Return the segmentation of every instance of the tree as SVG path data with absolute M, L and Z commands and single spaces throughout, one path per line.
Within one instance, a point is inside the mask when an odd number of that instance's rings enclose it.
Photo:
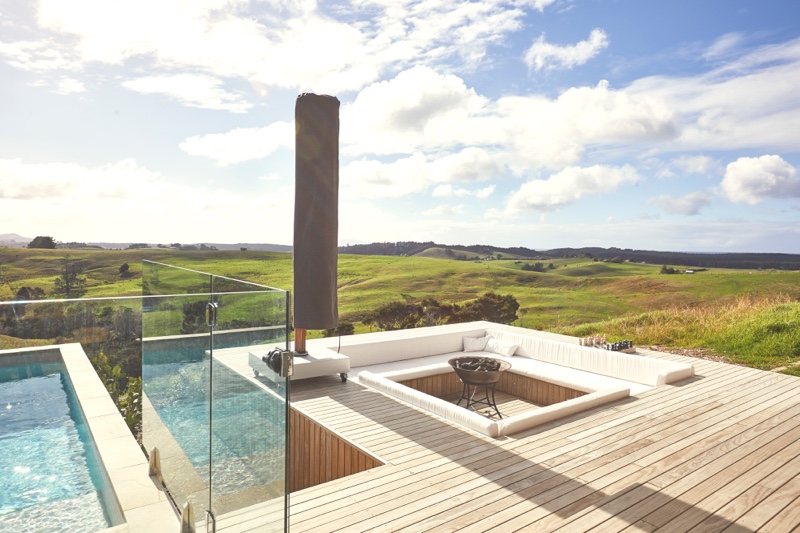
M 528 271 L 543 272 L 545 271 L 544 264 L 540 262 L 537 262 L 533 265 L 528 264 L 530 263 L 526 263 L 520 268 L 524 271 Z
M 185 303 L 182 307 L 184 315 L 181 328 L 181 334 L 189 334 L 208 331 L 208 327 L 206 321 L 206 314 L 207 300 Z
M 132 434 L 136 435 L 138 431 L 137 425 L 141 423 L 141 411 L 142 377 L 128 377 L 118 364 L 113 366 L 102 350 L 98 355 L 90 359 L 98 376 L 104 384 L 109 394 L 122 415 Z
M 15 289 L 12 283 L 12 277 L 9 273 L 8 268 L 4 265 L 0 264 L 0 287 L 6 285 L 11 292 L 11 293 L 15 293 Z
M 464 322 L 482 320 L 504 324 L 508 324 L 518 319 L 516 312 L 519 308 L 519 303 L 513 295 L 500 295 L 490 292 L 485 294 L 476 300 L 469 302 L 459 309 L 456 314 L 456 318 L 458 322 Z
M 45 298 L 45 294 L 44 290 L 38 287 L 33 288 L 26 286 L 24 286 L 17 291 L 15 295 L 14 299 L 18 301 L 23 301 L 42 300 Z
M 380 329 L 385 331 L 406 329 L 410 329 L 416 327 L 421 318 L 422 308 L 419 304 L 401 302 L 397 301 L 384 305 L 373 312 L 362 321 L 366 325 L 374 325 Z
M 56 278 L 54 282 L 54 293 L 58 295 L 62 295 L 66 298 L 74 298 L 82 296 L 86 291 L 85 285 L 86 281 L 86 277 L 84 273 L 83 261 L 74 260 L 68 255 L 62 259 L 61 275 Z
M 353 335 L 355 332 L 354 324 L 349 322 L 341 322 L 337 327 L 333 328 L 325 329 L 323 333 L 324 337 L 335 337 L 340 336 Z
M 420 326 L 435 326 L 449 323 L 454 313 L 454 306 L 449 304 L 442 304 L 432 297 L 428 296 L 423 299 L 420 303 L 422 310 L 420 321 Z
M 30 249 L 36 248 L 41 249 L 56 249 L 56 244 L 55 240 L 51 237 L 47 236 L 36 236 L 26 247 Z

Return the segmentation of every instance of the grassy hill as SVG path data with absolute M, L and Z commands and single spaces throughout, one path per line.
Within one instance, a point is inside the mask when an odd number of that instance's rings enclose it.
M 339 296 L 341 321 L 355 322 L 358 333 L 368 329 L 358 323 L 365 314 L 392 301 L 433 296 L 443 303 L 464 303 L 490 291 L 514 295 L 520 304 L 518 326 L 582 335 L 605 333 L 616 338 L 631 338 L 638 344 L 657 344 L 676 347 L 709 348 L 735 362 L 769 368 L 800 359 L 800 272 L 714 269 L 694 274 L 660 275 L 661 265 L 596 262 L 585 258 L 553 259 L 554 268 L 541 272 L 523 271 L 526 260 L 462 261 L 439 259 L 439 248 L 426 256 L 339 255 Z M 292 289 L 292 254 L 250 251 L 178 251 L 167 249 L 111 250 L 37 250 L 0 248 L 0 299 L 8 301 L 21 286 L 40 287 L 49 295 L 65 254 L 86 262 L 87 297 L 141 295 L 141 262 L 143 258 L 285 289 Z M 129 264 L 130 277 L 124 279 L 118 270 L 123 263 Z
M 415 257 L 423 257 L 440 259 L 477 260 L 490 256 L 496 259 L 522 259 L 526 257 L 505 251 L 505 250 L 487 247 L 478 251 L 463 249 L 455 247 L 438 247 L 432 246 L 412 255 Z

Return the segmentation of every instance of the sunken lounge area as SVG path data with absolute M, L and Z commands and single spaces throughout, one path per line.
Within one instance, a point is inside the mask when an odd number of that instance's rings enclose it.
M 393 338 L 372 339 L 363 335 L 338 351 L 349 358 L 360 383 L 378 391 L 484 435 L 497 438 L 509 435 L 605 404 L 619 400 L 654 387 L 690 377 L 694 374 L 693 366 L 687 364 L 616 352 L 609 352 L 546 339 L 523 329 L 487 323 L 474 322 L 443 327 L 394 332 Z M 481 373 L 455 371 L 452 365 L 465 360 L 493 362 L 503 366 L 496 383 L 489 386 L 468 386 L 470 373 L 480 381 Z M 497 390 L 507 399 L 518 400 L 529 407 L 514 406 L 514 411 L 504 418 L 493 401 Z M 466 408 L 471 398 L 487 400 L 483 414 Z M 452 404 L 453 397 L 463 403 L 464 407 Z M 319 346 L 317 353 L 325 349 Z
M 492 329 L 501 345 L 520 335 L 563 345 L 564 355 L 580 345 L 577 338 L 483 322 L 352 336 L 308 341 L 311 358 L 347 357 L 320 375 L 305 369 L 302 379 L 292 379 L 292 403 L 299 410 L 335 434 L 369 452 L 382 465 L 291 493 L 291 531 L 498 531 L 795 531 L 800 525 L 800 381 L 795 377 L 638 348 L 635 357 L 667 363 L 650 384 L 598 373 L 593 388 L 603 390 L 626 380 L 628 395 L 503 435 L 490 436 L 366 384 L 363 378 L 371 374 L 409 388 L 448 365 L 450 341 L 434 346 L 451 334 L 463 345 L 463 336 L 481 338 Z M 228 531 L 257 531 L 262 523 L 257 506 L 237 516 Z M 498 388 L 498 404 L 504 420 L 521 412 L 505 403 Z M 516 351 L 511 357 L 494 354 L 520 370 L 525 357 Z M 428 360 L 430 368 L 420 369 L 419 350 L 427 350 L 441 361 Z M 587 348 L 600 361 L 608 352 Z M 473 414 L 495 424 L 502 419 Z M 525 400 L 521 410 L 542 402 Z M 340 372 L 348 372 L 350 378 L 343 383 Z
M 316 358 L 319 348 L 349 357 L 349 379 L 343 383 L 338 372 L 292 381 L 292 400 L 297 409 L 380 459 L 384 465 L 291 493 L 291 531 L 669 531 L 793 531 L 800 524 L 800 384 L 795 377 L 642 349 L 633 357 L 667 363 L 650 384 L 600 374 L 593 387 L 608 390 L 606 378 L 632 382 L 621 397 L 505 434 L 487 435 L 369 385 L 369 375 L 381 377 L 396 385 L 415 385 L 409 369 L 418 368 L 396 357 L 405 351 L 407 359 L 412 346 L 385 342 L 448 333 L 479 338 L 490 329 L 578 348 L 578 339 L 484 322 L 350 337 L 309 341 L 309 352 Z M 248 531 L 259 523 L 256 508 L 237 518 L 237 530 Z M 503 356 L 519 369 L 525 355 Z M 369 365 L 370 354 L 395 360 Z M 497 399 L 504 420 L 518 415 L 504 412 L 503 401 Z M 607 353 L 596 350 L 598 360 Z M 484 420 L 501 422 L 496 416 Z

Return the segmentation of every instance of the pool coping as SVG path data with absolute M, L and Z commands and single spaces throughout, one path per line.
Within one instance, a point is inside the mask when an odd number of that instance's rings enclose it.
M 165 493 L 157 480 L 148 475 L 148 461 L 79 343 L 1 350 L 0 354 L 16 354 L 57 352 L 64 364 L 98 453 L 126 522 L 104 530 L 105 533 L 112 533 L 178 530 L 180 521 Z

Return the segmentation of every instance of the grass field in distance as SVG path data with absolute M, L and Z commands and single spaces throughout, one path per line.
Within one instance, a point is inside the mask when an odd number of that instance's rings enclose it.
M 543 261 L 555 267 L 544 272 L 522 271 L 522 266 L 533 261 L 513 258 L 489 261 L 463 261 L 447 259 L 443 249 L 430 249 L 422 257 L 339 255 L 339 303 L 341 320 L 355 323 L 358 334 L 369 330 L 359 323 L 364 314 L 395 300 L 432 296 L 441 302 L 463 303 L 490 291 L 514 295 L 520 304 L 516 325 L 579 336 L 603 332 L 611 340 L 630 338 L 638 345 L 661 345 L 671 348 L 697 348 L 732 362 L 765 369 L 783 366 L 800 360 L 800 272 L 715 269 L 688 274 L 660 275 L 661 265 L 596 262 L 583 257 Z M 141 260 L 147 259 L 283 289 L 292 289 L 292 256 L 288 253 L 245 251 L 179 251 L 168 249 L 108 250 L 35 250 L 0 247 L 0 299 L 9 301 L 21 286 L 40 287 L 50 295 L 64 255 L 85 262 L 88 290 L 84 297 L 141 295 Z M 130 278 L 120 277 L 119 268 L 124 262 L 130 266 Z M 668 265 L 682 270 L 681 265 Z

